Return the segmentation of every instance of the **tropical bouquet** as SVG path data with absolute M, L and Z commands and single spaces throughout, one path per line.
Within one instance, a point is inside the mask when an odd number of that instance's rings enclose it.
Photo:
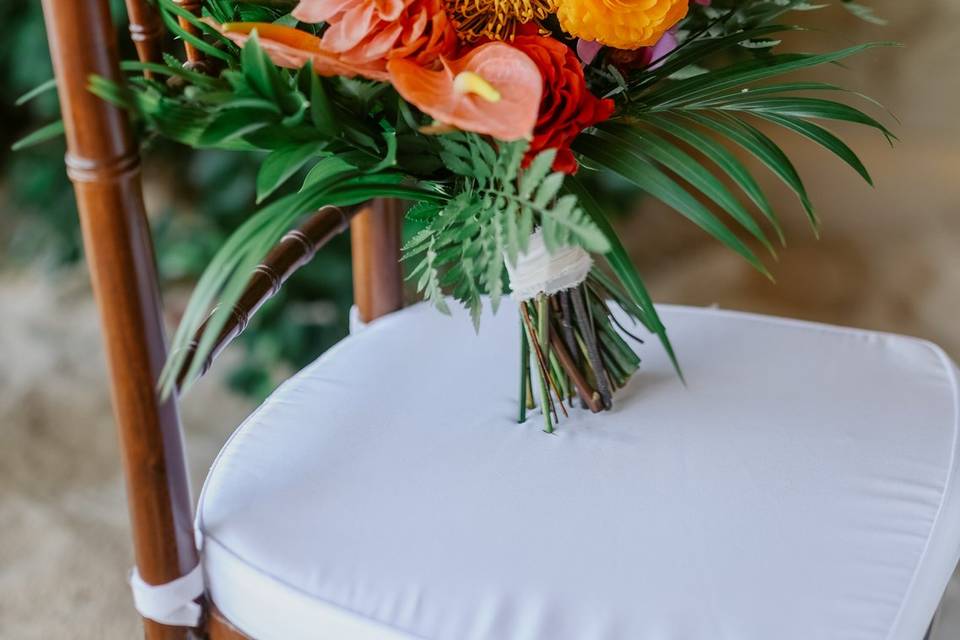
M 194 332 L 205 327 L 192 366 L 201 366 L 257 263 L 299 218 L 324 206 L 352 206 L 380 196 L 412 202 L 406 214 L 409 236 L 402 253 L 418 292 L 444 312 L 451 298 L 466 306 L 476 324 L 486 303 L 495 310 L 508 292 L 518 301 L 521 348 L 519 418 L 539 404 L 547 432 L 575 401 L 595 412 L 606 409 L 639 366 L 630 321 L 655 335 L 677 365 L 667 334 L 640 278 L 585 178 L 600 170 L 615 173 L 660 200 L 736 252 L 763 274 L 770 275 L 751 244 L 773 255 L 784 236 L 775 209 L 740 156 L 750 154 L 793 190 L 815 229 L 818 217 L 797 171 L 769 132 L 786 128 L 821 145 L 870 181 L 866 168 L 847 144 L 817 121 L 830 120 L 866 125 L 893 139 L 883 123 L 835 95 L 863 98 L 836 85 L 781 76 L 837 62 L 882 43 L 865 44 L 825 53 L 782 52 L 782 37 L 800 29 L 782 20 L 788 13 L 824 7 L 793 0 L 205 0 L 198 16 L 171 0 L 156 0 L 167 26 L 205 59 L 198 65 L 167 56 L 164 64 L 127 62 L 123 85 L 93 77 L 91 90 L 132 112 L 145 131 L 192 146 L 266 152 L 257 179 L 258 209 L 228 239 L 199 282 L 176 334 L 162 385 L 172 391 Z M 848 1 L 842 4 L 865 20 L 878 20 L 867 7 Z

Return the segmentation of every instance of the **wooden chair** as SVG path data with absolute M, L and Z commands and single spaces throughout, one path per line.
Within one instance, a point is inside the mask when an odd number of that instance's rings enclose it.
M 689 363 L 690 394 L 664 398 L 660 391 L 672 383 L 667 363 L 648 356 L 651 391 L 642 403 L 628 401 L 620 416 L 643 422 L 643 427 L 617 431 L 615 413 L 570 439 L 485 424 L 452 435 L 446 429 L 428 433 L 456 457 L 455 465 L 473 465 L 472 456 L 502 455 L 495 470 L 480 467 L 474 477 L 445 466 L 476 502 L 486 504 L 487 483 L 520 472 L 506 487 L 504 502 L 532 483 L 537 500 L 509 510 L 491 534 L 503 548 L 511 547 L 495 536 L 528 517 L 545 526 L 531 533 L 546 546 L 599 517 L 615 517 L 612 528 L 625 525 L 626 513 L 655 502 L 663 474 L 645 478 L 626 505 L 619 496 L 624 469 L 633 469 L 633 459 L 624 462 L 621 451 L 637 456 L 637 466 L 677 474 L 686 479 L 676 491 L 699 503 L 697 512 L 668 500 L 649 513 L 650 539 L 665 543 L 643 557 L 648 564 L 662 569 L 645 595 L 625 599 L 618 612 L 590 599 L 607 577 L 614 581 L 623 572 L 615 556 L 601 566 L 581 560 L 581 550 L 567 545 L 539 567 L 572 563 L 570 581 L 583 590 L 556 594 L 556 602 L 547 602 L 521 590 L 514 601 L 489 592 L 487 601 L 456 603 L 460 615 L 474 606 L 492 614 L 472 620 L 472 638 L 624 637 L 616 634 L 619 614 L 650 603 L 650 621 L 659 630 L 645 636 L 797 639 L 793 628 L 758 634 L 795 609 L 802 624 L 810 623 L 805 606 L 839 625 L 828 636 L 920 640 L 960 552 L 959 460 L 956 369 L 941 352 L 917 340 L 714 311 L 666 309 L 676 342 L 704 356 Z M 137 147 L 124 114 L 86 90 L 90 74 L 120 79 L 108 0 L 42 0 L 69 148 L 66 167 L 75 186 L 86 253 L 103 326 L 139 576 L 149 585 L 169 585 L 198 567 L 193 510 L 175 397 L 161 401 L 155 384 L 166 357 L 154 257 L 141 189 Z M 242 331 L 250 316 L 285 280 L 333 236 L 350 226 L 353 247 L 354 289 L 360 320 L 369 321 L 399 309 L 403 303 L 399 262 L 400 209 L 390 200 L 348 210 L 326 208 L 289 233 L 250 278 L 252 282 L 222 333 L 214 355 Z M 879 531 L 865 540 L 844 540 L 843 554 L 825 559 L 807 557 L 829 541 L 833 531 L 814 518 L 818 530 L 805 531 L 785 553 L 775 545 L 786 527 L 779 518 L 813 526 L 803 515 L 837 494 L 853 494 L 897 456 L 896 474 L 930 474 L 916 484 L 887 482 L 879 487 L 893 494 L 878 504 L 871 493 L 848 511 L 838 509 L 840 517 L 880 518 L 853 522 L 855 531 Z M 783 572 L 771 565 L 767 575 L 764 557 L 793 562 L 792 572 L 813 585 L 807 562 L 856 574 L 858 591 L 845 603 L 817 600 L 834 587 L 832 573 L 821 587 L 785 589 L 809 601 L 754 602 L 784 585 L 773 584 Z M 763 404 L 764 396 L 725 403 L 725 394 L 736 394 L 737 364 L 748 355 L 746 330 L 759 362 L 778 356 L 791 364 L 765 372 L 763 389 L 779 411 L 782 430 L 761 405 L 753 416 L 745 404 Z M 797 386 L 827 396 L 842 391 L 886 407 L 876 418 L 895 421 L 881 429 L 850 417 L 812 408 Z M 152 640 L 182 639 L 196 633 L 223 640 L 245 638 L 208 600 L 198 628 L 170 626 L 144 618 L 145 635 Z M 155 62 L 160 56 L 161 22 L 148 0 L 127 0 L 131 34 L 141 59 Z M 429 326 L 426 342 L 436 336 L 456 345 L 466 340 L 470 330 L 461 317 L 464 334 L 409 308 L 407 326 Z M 727 575 L 749 574 L 742 598 L 710 570 L 711 557 L 703 546 L 716 540 Z M 516 325 L 493 324 L 484 330 L 491 337 L 469 355 L 479 363 L 507 342 Z M 631 542 L 595 527 L 582 544 L 594 553 Z M 778 444 L 795 441 L 817 462 L 808 469 L 789 456 L 779 459 Z M 918 411 L 908 410 L 890 399 L 903 388 L 924 400 Z M 737 458 L 741 449 L 767 437 L 770 445 L 759 456 Z M 835 448 L 823 449 L 803 430 L 822 427 Z M 692 590 L 709 598 L 694 603 L 698 617 L 677 603 Z M 684 416 L 711 429 L 698 430 L 696 437 L 682 438 Z M 876 398 L 857 385 L 859 377 L 890 390 Z M 413 363 L 421 376 L 467 375 Z M 398 615 L 415 615 L 423 594 L 413 593 Z M 371 340 L 405 335 L 381 322 Z M 474 525 L 459 513 L 459 522 L 447 523 L 462 534 Z M 592 477 L 597 496 L 579 495 L 581 484 Z M 467 636 L 438 625 L 432 634 L 446 638 Z M 431 625 L 446 595 L 433 593 Z M 557 601 L 587 614 L 574 622 Z M 511 468 L 504 453 L 529 449 Z M 580 472 L 571 479 L 553 475 L 574 465 Z M 848 563 L 848 555 L 863 551 L 867 564 Z M 198 51 L 186 50 L 191 65 L 203 66 Z M 422 462 L 423 447 L 404 450 L 406 455 Z M 680 431 L 681 448 L 671 449 L 665 442 Z M 848 457 L 863 477 L 843 473 Z M 560 627 L 536 613 L 551 608 Z M 607 501 L 608 509 L 590 517 L 596 501 Z M 584 512 L 566 513 L 566 495 Z M 756 537 L 739 555 L 741 535 Z M 589 448 L 586 457 L 570 449 L 578 442 Z M 363 637 L 396 637 L 385 629 Z M 391 364 L 394 375 L 404 375 L 406 365 Z M 752 424 L 758 430 L 745 435 L 739 424 Z M 199 2 L 182 0 L 182 5 L 196 12 Z M 910 439 L 896 428 L 902 424 L 913 430 Z M 710 536 L 697 529 L 709 525 L 718 527 Z M 827 635 L 806 635 L 803 640 L 827 640 Z M 377 474 L 378 465 L 368 460 L 366 470 Z M 737 624 L 750 626 L 750 635 L 738 632 Z M 832 382 L 807 383 L 811 375 Z M 475 389 L 482 406 L 486 389 Z
M 139 153 L 125 113 L 97 98 L 87 90 L 88 77 L 95 75 L 120 80 L 115 33 L 107 0 L 47 1 L 43 7 L 67 137 L 66 167 L 76 192 L 89 271 L 101 316 L 111 376 L 111 390 L 121 445 L 137 567 L 146 584 L 167 584 L 190 571 L 198 562 L 194 541 L 192 500 L 185 466 L 182 435 L 175 397 L 162 402 L 154 391 L 166 354 L 154 253 L 142 195 Z M 399 257 L 401 211 L 395 201 L 383 200 L 348 210 L 326 208 L 308 219 L 300 228 L 289 233 L 252 276 L 248 289 L 219 338 L 216 354 L 243 330 L 251 316 L 297 268 L 309 261 L 331 238 L 350 227 L 352 240 L 355 298 L 361 320 L 369 321 L 402 307 L 403 296 Z M 142 61 L 157 62 L 161 60 L 163 29 L 159 14 L 147 0 L 128 0 L 130 33 Z M 144 619 L 146 636 L 152 639 L 186 638 L 188 629 L 169 627 Z M 243 638 L 213 612 L 208 618 L 211 637 Z M 185 56 L 194 65 L 203 64 L 202 54 L 187 43 Z M 200 2 L 183 0 L 181 6 L 199 14 Z

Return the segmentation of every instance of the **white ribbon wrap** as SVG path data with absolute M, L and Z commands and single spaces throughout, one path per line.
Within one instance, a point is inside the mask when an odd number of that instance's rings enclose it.
M 185 575 L 171 582 L 161 585 L 150 585 L 143 581 L 135 567 L 131 572 L 130 583 L 136 610 L 144 617 L 162 624 L 173 626 L 196 627 L 199 623 L 202 611 L 201 606 L 194 601 L 204 593 L 204 582 L 202 565 L 198 564 L 195 568 Z
M 506 260 L 513 298 L 520 301 L 531 299 L 542 293 L 549 295 L 578 285 L 584 281 L 592 266 L 593 262 L 589 254 L 580 246 L 567 246 L 556 249 L 552 254 L 548 252 L 543 237 L 542 231 L 538 229 L 530 237 L 527 251 L 519 256 L 514 267 Z

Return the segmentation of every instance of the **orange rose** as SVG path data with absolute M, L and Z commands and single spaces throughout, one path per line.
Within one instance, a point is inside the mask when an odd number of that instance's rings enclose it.
M 564 44 L 552 38 L 532 35 L 523 35 L 515 38 L 513 46 L 526 54 L 537 65 L 543 78 L 543 96 L 533 138 L 524 163 L 529 163 L 536 154 L 545 149 L 553 148 L 558 150 L 553 169 L 573 174 L 579 166 L 569 146 L 583 129 L 608 119 L 614 111 L 614 102 L 609 99 L 598 99 L 588 89 L 580 62 L 572 50 Z

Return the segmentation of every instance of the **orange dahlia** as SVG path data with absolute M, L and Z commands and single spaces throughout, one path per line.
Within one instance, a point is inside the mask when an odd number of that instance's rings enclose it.
M 621 49 L 634 49 L 655 44 L 667 30 L 671 28 L 687 14 L 688 0 L 558 0 L 557 16 L 561 27 L 570 35 Z
M 440 66 L 440 56 L 453 56 L 459 47 L 457 33 L 444 8 L 443 0 L 302 0 L 294 12 L 295 17 L 304 22 L 326 22 L 328 27 L 320 37 L 294 28 L 271 23 L 242 22 L 218 25 L 225 35 L 241 46 L 255 30 L 258 34 L 262 48 L 278 66 L 298 68 L 311 61 L 317 73 L 324 76 L 360 76 L 379 81 L 388 81 L 387 62 L 393 59 L 408 59 L 420 65 L 435 68 Z
M 364 67 L 375 66 L 378 70 L 377 74 L 367 76 L 380 80 L 386 78 L 386 61 L 397 58 L 409 58 L 422 65 L 440 65 L 437 58 L 454 54 L 459 45 L 456 31 L 444 8 L 442 0 L 302 0 L 292 14 L 299 20 L 314 23 L 325 22 L 329 25 L 321 38 L 323 49 L 337 55 L 343 62 Z

